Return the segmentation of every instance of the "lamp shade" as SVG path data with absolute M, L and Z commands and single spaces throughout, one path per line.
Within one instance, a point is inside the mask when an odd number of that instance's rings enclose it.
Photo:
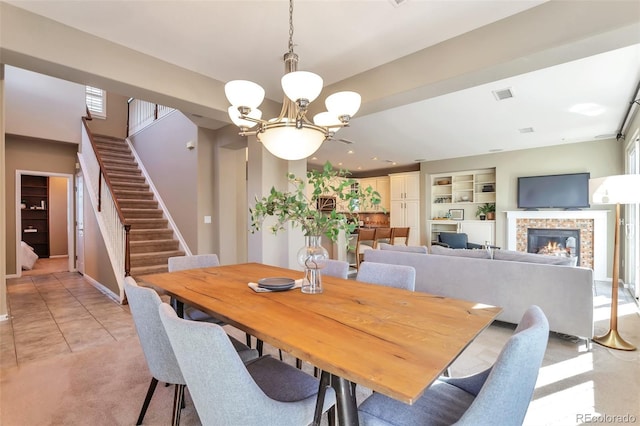
M 326 127 L 332 132 L 336 132 L 342 128 L 341 123 L 338 117 L 328 112 L 317 113 L 313 118 L 313 121 L 315 125 Z
M 240 119 L 241 115 L 236 106 L 230 106 L 228 109 L 228 113 L 233 123 L 237 126 L 241 128 L 245 128 L 249 129 L 254 127 L 259 123 L 246 120 L 241 118 Z M 262 111 L 258 109 L 253 109 L 246 115 L 255 119 L 261 119 L 262 115 Z
M 627 174 L 625 175 L 617 175 L 599 178 L 589 179 L 589 193 L 593 204 L 633 204 L 640 203 L 640 174 Z
M 319 95 L 322 89 L 323 81 L 319 75 L 305 71 L 296 71 L 285 74 L 280 81 L 285 94 L 289 99 L 295 102 L 299 99 L 307 99 L 309 102 L 313 102 Z
M 262 102 L 265 96 L 265 91 L 261 86 L 253 82 L 245 80 L 234 80 L 225 84 L 225 94 L 231 105 L 247 107 L 254 109 L 258 107 Z
M 338 117 L 345 115 L 352 117 L 356 114 L 360 107 L 361 103 L 361 97 L 358 93 L 350 91 L 336 92 L 325 99 L 325 104 L 329 112 Z
M 323 133 L 313 129 L 307 128 L 298 129 L 293 125 L 287 126 L 271 128 L 257 135 L 258 139 L 262 142 L 266 149 L 275 156 L 287 160 L 299 160 L 308 157 L 318 150 L 325 138 Z

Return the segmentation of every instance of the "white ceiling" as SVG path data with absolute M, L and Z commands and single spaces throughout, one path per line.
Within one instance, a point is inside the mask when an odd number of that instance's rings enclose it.
M 311 163 L 322 163 L 327 160 L 352 170 L 369 170 L 411 164 L 419 159 L 427 161 L 483 154 L 497 150 L 512 150 L 592 140 L 616 136 L 640 78 L 640 33 L 637 39 L 623 43 L 626 47 L 566 62 L 556 57 L 557 65 L 448 93 L 383 110 L 372 109 L 353 119 L 350 127 L 339 131 L 335 137 L 354 141 L 352 145 L 331 141 L 325 142 Z M 268 98 L 277 101 L 283 99 L 279 83 L 283 71 L 282 54 L 287 50 L 288 28 L 288 5 L 286 1 L 64 1 L 10 1 L 13 5 L 223 82 L 235 79 L 250 79 L 265 87 Z M 294 7 L 295 50 L 300 56 L 300 69 L 316 72 L 324 78 L 325 86 L 337 83 L 405 56 L 546 3 L 542 1 L 511 1 L 495 0 L 445 1 L 406 0 L 396 7 L 393 0 L 334 1 L 330 0 L 297 0 Z M 512 89 L 513 98 L 497 102 L 491 90 Z M 570 110 L 586 103 L 587 112 Z M 519 133 L 521 128 L 533 128 L 533 133 Z

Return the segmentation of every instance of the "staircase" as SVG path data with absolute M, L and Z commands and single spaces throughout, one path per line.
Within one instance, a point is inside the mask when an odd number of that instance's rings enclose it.
M 179 242 L 173 237 L 173 232 L 168 226 L 168 221 L 163 218 L 163 213 L 154 197 L 125 140 L 108 136 L 94 134 L 93 139 L 97 150 L 96 155 L 103 163 L 114 192 L 113 196 L 117 200 L 126 221 L 131 225 L 130 234 L 130 272 L 133 277 L 145 274 L 167 272 L 168 257 L 181 256 L 185 255 L 184 251 L 179 250 Z

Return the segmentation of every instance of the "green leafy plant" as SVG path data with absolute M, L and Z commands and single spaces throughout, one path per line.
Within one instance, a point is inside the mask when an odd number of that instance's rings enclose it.
M 477 208 L 476 212 L 476 216 L 486 215 L 490 213 L 495 213 L 495 204 L 493 203 L 484 203 L 486 204 L 479 205 Z
M 276 223 L 269 228 L 274 234 L 283 229 L 288 222 L 292 222 L 294 226 L 300 226 L 306 236 L 324 235 L 336 242 L 340 231 L 344 231 L 348 234 L 354 231 L 356 224 L 355 214 L 364 207 L 379 205 L 381 201 L 379 193 L 370 187 L 355 189 L 357 181 L 350 177 L 350 171 L 342 169 L 336 170 L 328 161 L 321 170 L 312 170 L 307 172 L 306 180 L 297 177 L 293 174 L 288 174 L 289 185 L 294 189 L 290 191 L 279 191 L 272 187 L 269 195 L 256 200 L 255 205 L 249 209 L 251 221 L 251 232 L 260 231 L 264 220 L 268 216 L 275 217 Z M 345 212 L 339 212 L 335 210 L 323 211 L 323 206 L 318 204 L 318 200 L 322 201 L 326 197 L 335 197 L 336 203 L 347 207 Z

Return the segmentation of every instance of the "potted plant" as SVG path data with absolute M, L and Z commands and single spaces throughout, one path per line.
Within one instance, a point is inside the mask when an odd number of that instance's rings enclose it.
M 362 207 L 379 205 L 381 201 L 379 193 L 370 187 L 355 189 L 357 181 L 349 177 L 351 172 L 342 169 L 336 170 L 328 161 L 321 170 L 307 171 L 306 180 L 291 174 L 287 176 L 292 191 L 280 191 L 272 187 L 269 195 L 256 200 L 254 207 L 249 209 L 251 222 L 250 227 L 252 233 L 261 230 L 262 225 L 267 216 L 275 217 L 275 223 L 269 228 L 273 234 L 284 229 L 288 222 L 301 228 L 307 240 L 306 246 L 302 248 L 298 254 L 298 260 L 305 269 L 305 278 L 302 291 L 308 293 L 318 293 L 322 291 L 319 271 L 324 265 L 324 261 L 327 257 L 327 252 L 320 244 L 320 239 L 323 234 L 336 243 L 341 230 L 348 234 L 354 231 L 357 222 L 352 218 Z M 335 209 L 328 211 L 319 204 L 334 197 L 338 204 L 346 206 L 346 211 L 340 212 Z M 305 287 L 308 281 L 310 288 Z
M 495 220 L 495 203 L 484 203 L 486 204 L 479 205 L 476 211 L 476 216 L 481 220 Z

